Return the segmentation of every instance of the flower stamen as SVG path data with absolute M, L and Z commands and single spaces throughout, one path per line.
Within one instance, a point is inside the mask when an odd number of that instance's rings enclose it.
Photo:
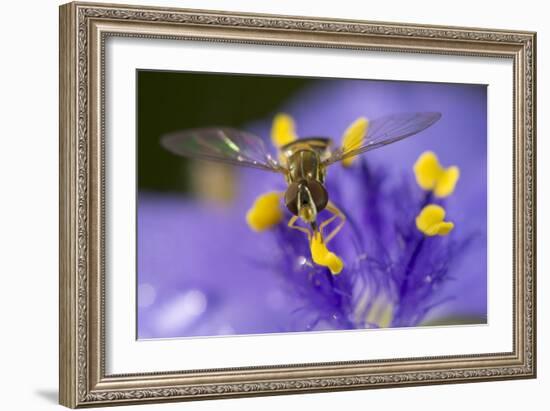
M 454 226 L 453 222 L 444 221 L 445 215 L 445 211 L 443 207 L 435 204 L 429 204 L 422 209 L 416 219 L 416 225 L 419 231 L 420 231 L 427 236 L 444 236 L 448 234 L 453 230 Z
M 258 232 L 264 231 L 271 228 L 281 222 L 283 218 L 283 212 L 280 205 L 281 201 L 281 193 L 277 192 L 271 192 L 258 196 L 257 198 L 249 210 L 246 215 L 246 221 L 251 229 Z
M 456 184 L 460 175 L 460 169 L 456 166 L 451 166 L 446 168 L 441 165 L 435 153 L 431 151 L 426 151 L 420 155 L 414 166 L 415 177 L 418 184 L 423 190 L 432 190 L 436 197 L 442 198 L 448 196 L 453 193 Z
M 364 140 L 367 133 L 369 123 L 367 119 L 363 117 L 360 117 L 349 126 L 344 133 L 342 139 L 342 148 L 344 152 L 345 152 L 357 149 L 362 145 Z M 352 164 L 356 157 L 357 156 L 352 156 L 343 159 L 341 164 L 345 167 L 349 167 Z
M 295 131 L 295 124 L 293 118 L 289 115 L 282 113 L 276 115 L 274 119 L 272 124 L 271 135 L 272 142 L 275 147 L 279 148 L 296 140 L 297 139 L 297 135 Z
M 322 235 L 319 231 L 315 231 L 311 239 L 310 248 L 313 261 L 315 264 L 323 266 L 328 267 L 330 271 L 333 275 L 339 274 L 342 270 L 344 265 L 342 259 L 332 252 L 328 250 L 327 246 L 324 242 Z

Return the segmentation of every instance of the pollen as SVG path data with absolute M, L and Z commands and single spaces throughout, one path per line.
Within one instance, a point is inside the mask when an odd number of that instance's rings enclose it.
M 453 230 L 454 226 L 453 222 L 444 221 L 446 212 L 443 207 L 435 204 L 429 204 L 423 208 L 416 218 L 416 225 L 419 231 L 428 236 L 444 236 L 448 234 Z
M 344 133 L 342 139 L 342 145 L 344 151 L 348 151 L 358 149 L 363 144 L 368 128 L 369 123 L 367 119 L 363 117 L 360 117 L 349 126 Z M 353 156 L 342 159 L 342 163 L 344 167 L 348 167 L 352 164 L 356 157 L 357 156 Z
M 340 258 L 334 253 L 328 250 L 320 232 L 315 232 L 311 239 L 311 242 L 310 246 L 312 258 L 314 263 L 318 265 L 324 266 L 329 268 L 330 272 L 334 275 L 339 274 L 342 270 L 344 265 L 342 259 Z
M 297 136 L 295 130 L 295 124 L 293 118 L 289 115 L 282 113 L 276 115 L 274 119 L 272 124 L 271 135 L 272 143 L 278 148 L 290 143 L 296 140 Z
M 421 154 L 414 165 L 414 171 L 418 185 L 425 190 L 432 190 L 436 197 L 442 198 L 448 196 L 453 193 L 455 187 L 460 175 L 460 169 L 456 166 L 451 166 L 446 168 L 441 165 L 435 153 L 427 151 Z
M 251 229 L 258 232 L 264 231 L 271 228 L 281 222 L 283 218 L 283 212 L 280 205 L 281 199 L 281 193 L 277 192 L 271 192 L 258 196 L 246 215 L 246 221 Z

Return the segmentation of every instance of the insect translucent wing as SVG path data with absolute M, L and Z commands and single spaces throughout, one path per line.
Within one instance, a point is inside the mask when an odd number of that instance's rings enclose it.
M 368 130 L 366 136 L 360 145 L 349 147 L 342 147 L 336 150 L 325 160 L 325 164 L 328 165 L 336 162 L 383 146 L 400 140 L 418 133 L 429 127 L 440 119 L 441 114 L 436 112 L 420 112 L 416 113 L 408 113 L 394 114 L 378 118 L 369 122 Z
M 282 167 L 272 157 L 267 151 L 261 139 L 251 133 L 229 128 L 206 128 L 202 129 L 193 129 L 165 135 L 161 139 L 161 145 L 170 152 L 185 157 L 226 163 L 236 165 L 250 167 L 277 172 L 283 171 Z

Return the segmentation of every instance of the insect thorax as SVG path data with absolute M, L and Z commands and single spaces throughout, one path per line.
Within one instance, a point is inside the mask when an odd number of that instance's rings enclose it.
M 300 139 L 286 145 L 281 148 L 281 153 L 287 164 L 288 173 L 287 176 L 288 183 L 297 182 L 303 180 L 315 180 L 324 183 L 325 175 L 324 167 L 321 160 L 327 156 L 331 145 L 331 140 L 327 138 L 306 138 Z

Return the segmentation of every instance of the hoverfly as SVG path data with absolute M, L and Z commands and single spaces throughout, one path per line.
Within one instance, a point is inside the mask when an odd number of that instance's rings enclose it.
M 436 112 L 419 112 L 413 113 L 394 114 L 378 118 L 368 122 L 368 131 L 360 141 L 334 149 L 331 138 L 323 137 L 313 137 L 301 138 L 279 147 L 278 161 L 266 150 L 262 139 L 251 133 L 231 128 L 204 128 L 187 130 L 166 135 L 161 138 L 161 145 L 174 154 L 185 157 L 226 163 L 239 166 L 249 167 L 282 174 L 286 180 L 287 188 L 284 194 L 284 203 L 292 215 L 288 223 L 288 227 L 305 232 L 310 240 L 317 233 L 321 233 L 326 226 L 339 217 L 340 221 L 324 239 L 325 245 L 339 232 L 345 223 L 346 217 L 330 200 L 325 184 L 327 169 L 333 164 L 398 141 L 423 131 L 440 119 L 441 114 Z M 318 225 L 318 214 L 325 209 L 333 215 Z M 302 220 L 305 225 L 297 225 L 298 220 Z

